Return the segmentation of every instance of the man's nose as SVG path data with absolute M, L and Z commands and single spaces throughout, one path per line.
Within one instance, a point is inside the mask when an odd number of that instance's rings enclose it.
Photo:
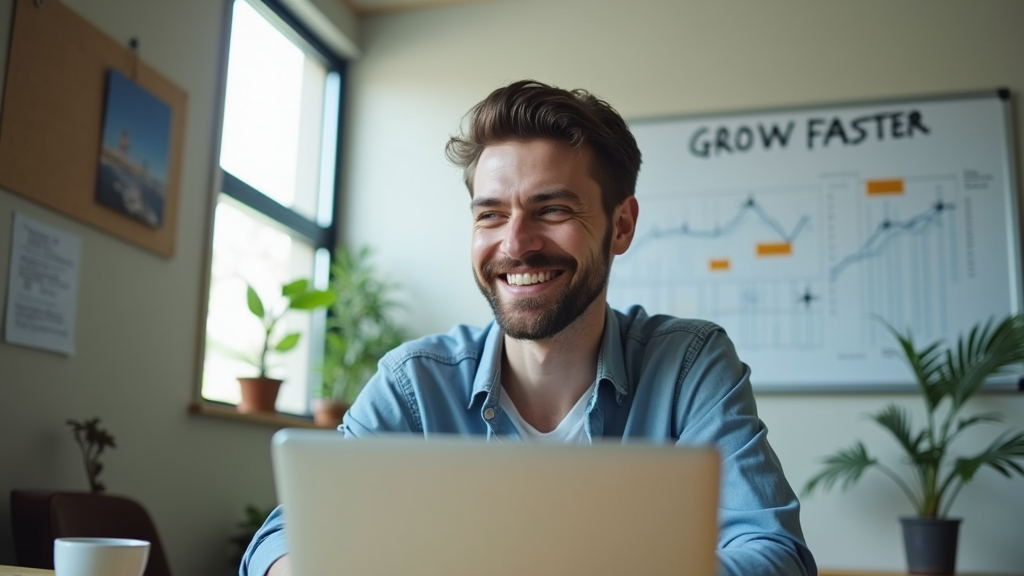
M 505 233 L 502 243 L 501 249 L 508 257 L 520 259 L 528 253 L 542 249 L 543 242 L 537 226 L 527 218 L 521 215 L 513 215 L 504 231 Z

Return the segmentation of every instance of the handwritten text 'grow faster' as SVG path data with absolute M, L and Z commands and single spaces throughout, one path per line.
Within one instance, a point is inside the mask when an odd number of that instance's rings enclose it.
M 689 149 L 692 155 L 704 159 L 740 154 L 756 150 L 786 150 L 793 141 L 809 150 L 817 150 L 843 146 L 857 146 L 866 142 L 907 139 L 932 133 L 918 110 L 891 112 L 887 111 L 849 118 L 834 117 L 828 118 L 810 117 L 799 120 L 790 120 L 784 124 L 774 123 L 758 123 L 747 125 L 701 127 L 694 131 L 689 142 Z M 802 140 L 794 140 L 794 133 L 805 135 Z M 797 131 L 797 124 L 802 124 L 802 131 Z

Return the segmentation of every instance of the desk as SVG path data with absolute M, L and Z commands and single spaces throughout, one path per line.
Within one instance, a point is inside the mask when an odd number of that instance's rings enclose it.
M 50 570 L 30 568 L 22 568 L 11 566 L 0 565 L 0 576 L 54 576 L 54 571 Z
M 909 576 L 904 572 L 885 572 L 865 570 L 830 570 L 826 568 L 822 568 L 818 570 L 818 576 Z M 985 576 L 981 574 L 975 573 L 960 572 L 956 571 L 956 576 Z M 0 572 L 0 576 L 7 576 L 2 572 Z M 998 576 L 995 574 L 989 574 L 988 576 Z M 1008 574 L 1007 576 L 1012 576 Z
M 905 573 L 869 571 L 846 570 L 826 569 L 821 569 L 818 576 L 905 576 Z M 54 576 L 54 571 L 41 569 L 27 568 L 22 568 L 0 565 L 0 576 Z M 956 576 L 972 576 L 958 572 Z

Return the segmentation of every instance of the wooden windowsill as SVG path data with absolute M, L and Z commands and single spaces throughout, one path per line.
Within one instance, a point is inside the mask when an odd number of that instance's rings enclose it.
M 311 419 L 289 414 L 275 413 L 241 413 L 232 405 L 215 403 L 203 401 L 194 401 L 187 407 L 190 414 L 206 416 L 279 428 L 319 428 Z

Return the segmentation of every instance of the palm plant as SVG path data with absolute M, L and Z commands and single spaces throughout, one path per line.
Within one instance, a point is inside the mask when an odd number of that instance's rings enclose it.
M 966 404 L 990 377 L 1006 373 L 1008 368 L 1024 361 L 1024 315 L 1010 315 L 998 323 L 993 320 L 975 326 L 966 336 L 961 335 L 954 349 L 943 349 L 939 340 L 918 350 L 910 332 L 902 334 L 886 323 L 887 330 L 898 340 L 904 359 L 913 372 L 927 410 L 927 424 L 913 431 L 910 417 L 902 407 L 891 403 L 869 417 L 893 435 L 905 454 L 904 463 L 910 467 L 913 480 L 909 481 L 870 455 L 861 441 L 822 459 L 824 466 L 804 487 L 803 493 L 809 496 L 818 486 L 828 490 L 839 480 L 844 490 L 860 479 L 865 471 L 874 468 L 893 480 L 912 503 L 918 516 L 924 518 L 945 518 L 961 489 L 970 482 L 981 468 L 988 467 L 1007 477 L 1017 474 L 1024 477 L 1024 432 L 1004 431 L 976 454 L 953 457 L 949 448 L 963 432 L 979 424 L 1002 421 L 999 414 L 988 412 L 962 417 L 961 412 Z

